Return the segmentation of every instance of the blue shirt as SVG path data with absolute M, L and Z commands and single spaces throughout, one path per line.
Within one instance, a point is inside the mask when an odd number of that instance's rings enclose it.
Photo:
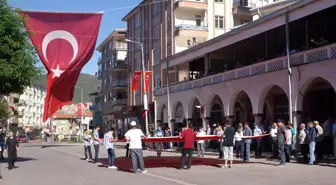
M 315 128 L 313 127 L 311 128 L 309 128 L 308 131 L 308 139 L 309 143 L 317 141 L 316 140 L 317 133 Z
M 243 136 L 252 136 L 252 130 L 249 128 L 245 128 L 243 132 Z M 244 138 L 244 142 L 247 143 L 251 143 L 251 139 L 247 138 Z
M 336 134 L 336 123 L 334 123 L 332 129 L 332 134 Z
M 93 141 L 94 146 L 95 145 L 99 145 L 99 139 L 98 141 L 94 138 L 99 138 L 99 135 L 98 130 L 95 129 L 93 133 L 93 138 L 94 136 Z
M 296 135 L 296 132 L 294 128 L 292 127 L 290 130 L 292 134 L 292 135 Z
M 164 134 L 163 130 L 157 130 L 156 133 L 156 137 L 163 137 L 164 135 Z

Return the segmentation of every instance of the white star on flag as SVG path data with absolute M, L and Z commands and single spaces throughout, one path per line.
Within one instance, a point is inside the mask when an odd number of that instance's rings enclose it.
M 52 69 L 50 70 L 54 73 L 53 74 L 52 78 L 58 77 L 62 76 L 61 75 L 64 71 L 59 69 L 59 65 L 57 65 L 56 69 Z

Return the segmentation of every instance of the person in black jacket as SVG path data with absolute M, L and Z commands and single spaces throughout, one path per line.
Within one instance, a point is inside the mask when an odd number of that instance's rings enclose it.
M 231 123 L 228 123 L 226 128 L 224 132 L 224 143 L 223 141 L 224 148 L 224 152 L 225 166 L 223 167 L 227 167 L 227 163 L 229 159 L 230 162 L 229 167 L 230 168 L 232 167 L 233 159 L 233 151 L 234 141 L 235 129 L 233 128 Z
M 8 169 L 10 170 L 17 167 L 14 165 L 17 159 L 17 152 L 19 145 L 17 140 L 13 133 L 14 132 L 10 132 L 5 144 L 5 153 L 7 150 L 8 154 Z

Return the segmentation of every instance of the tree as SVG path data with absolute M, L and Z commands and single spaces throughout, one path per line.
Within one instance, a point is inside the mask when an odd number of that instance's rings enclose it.
M 3 120 L 7 120 L 9 117 L 9 108 L 8 103 L 4 98 L 0 97 L 0 121 Z
M 11 93 L 17 93 L 21 94 L 27 86 L 29 86 L 37 79 L 41 72 L 40 68 L 36 66 L 39 60 L 38 60 L 36 52 L 30 41 L 29 37 L 29 33 L 25 30 L 24 24 L 25 18 L 22 18 L 19 14 L 19 9 L 16 9 L 9 6 L 7 0 L 0 0 L 0 95 L 7 95 Z

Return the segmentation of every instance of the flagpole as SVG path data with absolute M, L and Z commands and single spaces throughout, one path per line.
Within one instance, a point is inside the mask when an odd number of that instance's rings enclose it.
M 288 100 L 289 98 L 289 120 L 291 124 L 293 124 L 296 126 L 294 127 L 296 130 L 297 126 L 296 123 L 293 123 L 292 108 L 292 86 L 291 88 L 292 82 L 292 77 L 291 79 L 292 72 L 290 62 L 289 45 L 289 15 L 290 14 L 286 13 L 286 26 L 285 24 L 286 32 L 286 44 L 287 60 L 288 78 L 289 95 Z
M 167 121 L 168 125 L 170 125 L 170 131 L 172 131 L 171 128 L 172 130 L 172 126 L 170 124 L 171 114 L 170 111 L 170 99 L 169 84 L 169 61 L 167 61 L 166 77 L 167 85 L 167 107 L 168 111 L 167 109 L 168 117 L 167 115 L 168 119 Z
M 143 100 L 145 115 L 145 123 L 146 131 L 146 135 L 148 135 L 148 103 L 148 98 L 146 85 L 145 70 L 144 55 L 143 44 L 140 42 L 133 41 L 128 39 L 125 39 L 126 42 L 130 42 L 134 43 L 139 44 L 141 49 L 142 69 L 143 89 Z

